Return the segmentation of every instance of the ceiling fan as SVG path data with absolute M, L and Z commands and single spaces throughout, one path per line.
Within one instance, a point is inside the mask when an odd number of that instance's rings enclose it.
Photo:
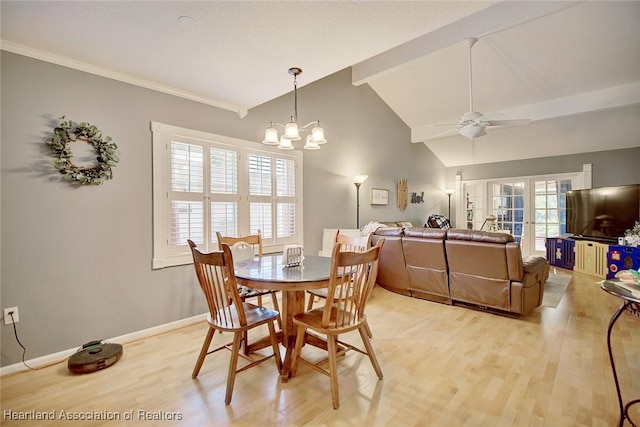
M 472 140 L 476 138 L 487 134 L 485 129 L 492 127 L 503 127 L 522 126 L 527 124 L 532 120 L 528 119 L 496 120 L 490 119 L 491 115 L 486 115 L 482 113 L 474 111 L 473 106 L 472 58 L 471 49 L 478 40 L 477 38 L 471 38 L 467 40 L 469 51 L 469 112 L 464 114 L 459 118 L 458 123 L 451 123 L 435 124 L 430 126 L 455 126 L 455 128 L 428 138 L 426 140 L 436 139 L 457 133 Z M 499 114 L 493 114 L 494 117 Z

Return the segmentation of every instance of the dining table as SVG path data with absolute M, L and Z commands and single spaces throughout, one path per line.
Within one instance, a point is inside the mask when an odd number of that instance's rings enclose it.
M 295 347 L 297 329 L 293 321 L 294 316 L 305 311 L 305 298 L 307 290 L 325 288 L 329 285 L 331 258 L 319 256 L 304 256 L 303 260 L 297 265 L 286 265 L 281 254 L 268 254 L 234 263 L 235 275 L 238 284 L 260 290 L 275 290 L 282 291 L 281 317 L 282 321 L 282 330 L 279 334 L 282 344 L 286 349 L 281 376 L 281 382 L 287 382 L 291 375 L 292 354 Z M 314 335 L 307 333 L 305 337 L 305 343 L 326 349 L 326 341 Z M 247 345 L 248 352 L 252 352 L 271 344 L 266 338 Z

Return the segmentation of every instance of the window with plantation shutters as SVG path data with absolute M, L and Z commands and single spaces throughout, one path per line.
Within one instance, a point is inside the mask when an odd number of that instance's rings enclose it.
M 186 240 L 191 239 L 205 251 L 217 250 L 216 231 L 229 236 L 237 236 L 262 231 L 264 253 L 281 251 L 284 244 L 302 243 L 302 196 L 297 193 L 302 187 L 302 153 L 298 151 L 283 152 L 261 144 L 152 122 L 153 148 L 153 219 L 154 241 L 152 266 L 158 268 L 189 263 L 193 260 Z
M 295 178 L 296 172 L 296 165 L 294 160 L 282 158 L 276 160 L 276 209 L 278 220 L 276 226 L 277 238 L 288 238 L 296 235 L 296 182 Z
M 216 231 L 219 231 L 222 235 L 231 236 L 238 236 L 238 200 L 239 196 L 238 189 L 238 153 L 235 149 L 212 146 L 211 150 L 210 161 L 211 159 L 210 176 L 211 189 L 210 206 L 211 231 L 210 240 L 212 243 L 216 238 Z
M 179 245 L 189 238 L 201 245 L 204 241 L 204 211 L 201 198 L 204 180 L 203 173 L 203 157 L 204 147 L 200 145 L 171 141 L 169 148 L 170 154 L 170 241 L 171 245 Z

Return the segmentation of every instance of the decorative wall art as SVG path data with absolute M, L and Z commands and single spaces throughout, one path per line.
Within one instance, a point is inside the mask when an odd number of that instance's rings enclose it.
M 408 202 L 408 188 L 407 179 L 399 179 L 397 182 L 397 205 L 398 209 L 402 212 L 407 208 Z
M 411 195 L 411 202 L 412 204 L 423 203 L 424 201 L 424 192 L 421 192 L 419 196 L 416 192 L 412 192 Z
M 389 191 L 385 189 L 372 188 L 371 191 L 371 205 L 388 205 L 388 199 Z
M 95 126 L 85 122 L 76 123 L 70 120 L 64 120 L 66 116 L 62 116 L 60 124 L 54 128 L 53 134 L 45 140 L 57 159 L 51 163 L 62 174 L 64 178 L 74 184 L 87 185 L 102 185 L 104 180 L 113 178 L 113 169 L 119 161 L 120 154 L 117 145 L 111 141 L 111 137 L 107 136 L 103 137 L 101 131 Z M 96 165 L 85 167 L 75 165 L 72 160 L 73 156 L 70 143 L 76 141 L 83 141 L 92 145 L 96 152 Z

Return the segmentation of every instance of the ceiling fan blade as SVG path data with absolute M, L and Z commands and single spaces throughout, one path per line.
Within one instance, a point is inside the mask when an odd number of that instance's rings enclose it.
M 432 124 L 426 125 L 424 126 L 431 127 L 438 127 L 447 126 L 452 127 L 457 126 L 460 124 L 458 123 L 439 123 L 437 124 Z
M 458 130 L 457 128 L 453 128 L 444 132 L 434 135 L 422 140 L 422 142 L 426 142 L 427 141 L 454 135 L 456 134 Z
M 483 122 L 488 126 L 495 127 L 508 127 L 523 126 L 528 124 L 532 121 L 529 119 L 507 119 L 505 120 L 495 120 Z

